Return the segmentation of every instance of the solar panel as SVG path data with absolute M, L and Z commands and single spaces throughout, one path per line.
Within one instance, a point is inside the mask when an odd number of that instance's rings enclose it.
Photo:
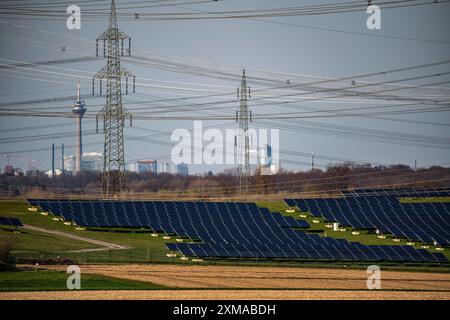
M 363 188 L 358 189 L 341 191 L 343 195 L 348 197 L 359 196 L 387 196 L 410 197 L 446 197 L 450 196 L 450 189 L 446 188 L 426 189 L 383 189 Z
M 24 226 L 23 225 L 19 219 L 10 217 L 0 217 L 0 225 L 14 226 L 16 227 L 20 226 Z
M 428 243 L 436 242 L 441 245 L 450 245 L 450 203 L 400 203 L 397 197 L 393 196 L 359 196 L 357 197 L 346 197 L 334 199 L 285 199 L 286 203 L 291 206 L 296 206 L 303 211 L 309 211 L 313 216 L 321 217 L 330 222 L 338 222 L 344 226 L 348 226 L 358 229 L 370 229 L 377 230 L 386 234 L 391 234 L 396 236 Z
M 178 251 L 187 256 L 203 257 L 266 258 L 333 260 L 392 261 L 441 261 L 442 257 L 426 252 L 426 254 L 409 247 L 405 249 L 400 246 L 367 246 L 341 239 L 324 238 L 316 234 L 310 234 L 294 228 L 308 227 L 306 221 L 283 216 L 278 213 L 273 213 L 264 208 L 260 208 L 253 203 L 225 202 L 126 201 L 74 200 L 40 200 L 30 199 L 28 203 L 42 207 L 50 208 L 52 212 L 76 223 L 81 226 L 100 226 L 145 227 L 155 231 L 162 231 L 168 234 L 175 234 L 201 240 L 203 243 L 166 243 L 167 250 Z M 316 198 L 306 200 L 286 200 L 287 203 L 296 204 L 316 215 L 326 214 L 334 219 L 341 219 L 350 223 L 358 223 L 363 225 L 371 221 L 371 217 L 348 212 L 353 206 L 338 199 L 323 201 Z M 385 221 L 386 227 L 393 228 Z M 439 211 L 440 207 L 432 208 Z

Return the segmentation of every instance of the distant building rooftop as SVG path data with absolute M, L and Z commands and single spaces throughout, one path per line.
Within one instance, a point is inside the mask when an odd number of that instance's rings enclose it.
M 139 160 L 136 162 L 141 163 L 154 163 L 157 161 L 155 160 Z
M 94 152 L 86 152 L 81 156 L 88 157 L 100 157 L 104 155 L 102 153 Z

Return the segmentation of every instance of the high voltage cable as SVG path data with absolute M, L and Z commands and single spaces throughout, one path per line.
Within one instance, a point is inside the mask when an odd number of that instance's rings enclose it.
M 403 81 L 422 79 L 439 76 L 446 75 L 450 72 L 445 72 L 443 73 L 420 76 L 403 79 L 394 80 L 375 83 L 364 84 L 356 86 L 358 88 L 372 86 L 381 85 L 389 83 L 397 83 Z M 414 88 L 425 87 L 431 85 L 420 85 L 416 86 L 412 86 L 396 88 L 388 89 L 381 90 L 373 92 L 363 92 L 357 91 L 349 95 L 353 96 L 370 95 L 368 96 L 374 95 L 374 93 L 386 92 L 400 90 L 406 90 Z M 266 100 L 270 98 L 274 98 L 290 96 L 294 96 L 296 97 L 302 95 L 309 94 L 309 92 L 304 92 L 302 93 L 288 94 L 280 95 L 269 97 L 256 98 L 252 100 Z M 313 91 L 316 93 L 321 93 L 325 92 L 336 91 L 346 89 L 352 89 L 355 87 L 348 87 L 346 88 L 330 88 L 319 90 Z M 52 74 L 56 72 L 43 71 Z M 226 102 L 236 102 L 235 99 Z M 292 103 L 292 101 L 286 101 L 285 103 Z M 391 99 L 396 98 L 397 101 L 399 97 L 395 97 Z M 327 97 L 328 100 L 333 97 Z M 401 99 L 409 99 L 403 97 Z M 345 94 L 340 96 L 346 96 Z M 28 68 L 26 67 L 20 67 L 23 68 Z M 319 99 L 324 99 L 323 97 Z
M 298 164 L 301 162 L 295 161 L 289 161 L 287 162 L 292 162 Z M 168 158 L 166 157 L 158 157 L 158 159 L 163 158 Z M 40 149 L 36 151 L 40 151 L 43 149 Z M 91 142 L 89 145 L 93 145 Z M 97 144 L 102 144 L 100 143 L 94 143 Z M 305 163 L 300 163 L 303 164 Z
M 0 138 L 0 144 L 13 143 L 27 142 L 32 141 L 42 141 L 42 139 L 57 139 L 64 138 L 73 137 L 77 135 L 77 132 L 62 132 L 58 133 L 52 133 L 48 134 L 32 135 L 28 136 L 14 137 Z M 95 135 L 96 134 L 96 130 L 87 130 L 83 131 L 83 136 Z
M 263 187 L 272 186 L 277 186 L 277 189 L 291 188 L 295 186 L 284 186 L 285 184 L 289 184 L 298 183 L 304 181 L 303 179 L 296 179 L 294 180 L 278 182 L 273 182 L 254 184 L 249 184 L 249 187 L 256 189 Z M 386 179 L 385 175 L 380 177 L 378 172 L 371 172 L 366 174 L 361 178 L 358 174 L 350 175 L 344 175 L 339 178 L 349 178 L 357 176 L 359 180 L 379 180 Z M 226 186 L 222 187 L 209 187 L 193 189 L 187 189 L 186 192 L 193 192 L 212 191 L 216 190 L 221 191 L 234 191 L 235 187 L 233 186 Z M 311 186 L 317 187 L 318 186 L 329 185 L 331 181 L 335 180 L 335 177 L 325 177 L 323 178 L 312 179 L 307 182 L 313 181 L 312 182 L 320 180 L 327 182 L 311 183 L 306 183 L 306 185 Z M 436 171 L 432 171 L 418 172 L 401 174 L 397 177 L 402 178 L 413 176 L 440 173 L 442 170 L 437 170 Z M 426 182 L 428 180 L 419 180 L 414 182 L 408 182 L 408 184 L 420 184 L 421 181 Z M 378 176 L 372 177 L 366 177 L 369 175 L 374 175 L 378 175 Z M 445 179 L 445 181 L 450 180 L 450 177 Z M 327 193 L 330 191 L 326 190 L 325 193 Z
M 386 113 L 382 113 L 382 111 L 371 111 L 376 110 L 390 108 L 397 108 L 413 106 L 425 106 L 425 103 L 408 103 L 396 104 L 380 105 L 365 107 L 358 107 L 335 109 L 325 109 L 317 107 L 295 106 L 289 106 L 298 109 L 306 109 L 312 111 L 303 111 L 276 113 L 272 113 L 269 115 L 310 115 L 315 118 L 354 117 L 373 117 L 378 114 L 402 114 L 414 113 L 418 111 L 431 112 L 439 109 L 444 110 L 449 106 L 450 101 L 442 101 L 441 104 L 433 104 L 437 107 L 431 108 L 425 108 L 401 110 L 386 111 Z M 150 110 L 152 115 L 163 113 L 176 113 L 186 111 L 200 112 L 206 110 L 213 110 L 218 109 L 214 106 L 198 107 L 195 105 L 184 106 L 176 105 L 165 106 L 164 104 L 159 106 L 127 108 L 131 111 Z M 73 97 L 63 98 L 62 96 L 61 99 L 51 99 L 51 101 L 46 101 L 49 99 L 40 99 L 20 102 L 20 100 L 12 104 L 6 103 L 0 105 L 0 110 L 7 111 L 38 111 L 65 108 L 62 106 L 40 106 L 25 108 L 24 107 L 11 109 L 7 108 L 15 105 L 24 106 L 31 104 L 39 104 L 53 102 L 57 102 L 65 100 L 72 100 Z M 135 105 L 144 104 L 167 103 L 166 99 L 160 100 L 150 100 L 128 101 L 127 105 Z M 352 112 L 365 110 L 370 112 L 363 113 L 348 113 L 348 111 Z M 101 104 L 89 104 L 90 107 L 99 107 L 104 106 Z M 220 110 L 235 108 L 232 106 L 220 107 Z M 272 105 L 277 105 L 277 101 L 269 104 L 261 104 L 257 106 Z M 269 114 L 256 114 L 255 117 L 263 117 Z M 388 118 L 388 120 L 402 120 L 396 119 Z M 214 103 L 219 106 L 220 101 Z
M 123 7 L 123 5 L 118 5 L 115 7 L 119 10 L 138 9 L 146 8 L 167 7 L 181 5 L 202 4 L 207 3 L 211 3 L 213 0 L 182 1 L 172 3 L 177 0 L 171 0 L 167 1 L 139 1 L 127 2 L 126 5 L 135 4 L 142 4 L 138 6 L 133 6 Z M 52 8 L 60 7 L 64 7 L 64 9 L 69 5 L 75 4 L 73 1 L 63 1 L 59 2 L 36 3 L 6 4 L 4 3 L 0 4 L 0 9 L 21 10 L 21 7 L 32 8 L 36 8 L 41 6 L 45 6 L 45 9 Z M 83 1 L 77 0 L 76 3 L 78 5 L 82 8 L 89 7 L 101 7 L 103 8 L 109 4 L 98 4 L 99 1 Z M 153 2 L 158 4 L 149 5 L 148 4 Z M 90 8 L 91 11 L 95 11 L 98 9 L 94 9 Z M 44 12 L 43 10 L 39 10 L 36 12 Z M 164 2 L 173 2 L 169 3 L 164 4 Z M 102 8 L 97 10 L 103 10 Z M 220 0 L 225 1 L 227 0 Z
M 72 123 L 74 122 L 65 122 L 63 123 L 59 123 L 48 125 L 43 125 L 31 126 L 15 128 L 4 129 L 0 129 L 0 133 L 4 133 L 8 132 L 19 131 L 19 132 L 31 130 L 40 130 L 53 128 L 60 127 L 67 127 L 74 124 Z M 90 123 L 96 123 L 93 121 L 85 120 L 87 121 L 83 121 L 83 124 Z
M 329 14 L 336 13 L 346 13 L 358 11 L 366 8 L 367 4 L 359 1 L 352 2 L 311 6 L 300 6 L 284 8 L 275 8 L 255 10 L 219 11 L 204 13 L 188 13 L 184 12 L 168 13 L 139 13 L 139 20 L 159 21 L 170 20 L 203 20 L 226 19 L 258 18 L 265 17 L 282 17 Z M 66 11 L 61 11 L 39 10 L 27 9 L 21 10 L 4 8 L 2 9 L 11 11 L 0 12 L 1 15 L 7 15 L 36 16 L 50 18 L 66 16 Z M 399 0 L 395 1 L 389 1 L 379 2 L 376 4 L 384 9 L 429 5 L 434 3 L 427 1 L 426 2 L 415 0 Z M 84 11 L 85 19 L 107 17 L 108 12 L 96 12 L 97 10 L 92 9 Z M 135 13 L 122 13 L 117 16 L 123 20 L 135 20 Z M 136 9 L 136 7 L 122 7 L 122 10 L 132 9 Z M 440 3 L 446 3 L 450 0 L 440 0 Z
M 346 30 L 341 30 L 334 28 L 319 27 L 315 26 L 306 25 L 302 24 L 302 25 L 284 22 L 264 19 L 252 18 L 245 19 L 249 21 L 254 21 L 262 23 L 267 23 L 286 26 L 300 28 L 305 29 L 331 32 L 370 37 L 392 39 L 398 39 L 403 40 L 424 42 L 433 43 L 446 44 L 450 44 L 450 41 L 435 40 L 427 39 L 423 39 L 401 36 L 390 35 L 358 32 Z M 208 13 L 207 11 L 196 9 L 190 7 L 176 6 L 184 9 L 196 12 Z
M 24 105 L 36 103 L 42 103 L 46 102 L 57 101 L 69 100 L 73 97 L 58 97 L 60 98 L 39 99 L 28 101 L 7 102 L 0 105 L 4 108 L 5 106 Z M 222 101 L 218 101 L 203 103 L 196 103 L 185 105 L 180 105 L 170 106 L 167 108 L 174 108 L 174 110 L 168 111 L 166 112 L 183 111 L 182 107 L 192 107 L 206 105 L 217 105 L 225 103 L 231 103 L 235 102 L 234 98 L 233 100 Z M 274 105 L 291 104 L 297 101 L 280 101 L 282 102 L 277 102 L 254 104 L 254 106 L 262 105 Z M 185 98 L 176 98 L 174 99 L 166 99 L 155 101 L 142 101 L 130 102 L 130 104 L 137 104 L 141 103 L 154 102 L 161 102 L 173 100 L 185 100 Z M 317 98 L 309 99 L 309 101 L 315 101 L 328 100 L 334 97 L 323 97 L 321 98 Z M 137 108 L 129 109 L 135 111 L 148 109 L 148 107 L 141 108 Z M 365 93 L 359 95 L 371 95 L 373 92 L 363 92 Z M 265 98 L 258 98 L 258 100 L 264 101 L 269 99 Z M 420 85 L 414 87 L 425 87 L 430 85 Z M 272 96 L 272 99 L 279 96 Z M 405 90 L 403 88 L 396 90 Z M 339 109 L 334 111 L 339 112 Z M 389 91 L 389 89 L 382 91 Z M 332 90 L 338 90 L 337 88 Z M 408 105 L 407 103 L 402 105 Z M 151 109 L 155 109 L 152 106 Z M 356 110 L 359 108 L 353 108 Z M 331 113 L 331 110 L 327 111 Z M 440 82 L 443 83 L 448 83 L 446 82 Z
M 304 154 L 297 152 L 288 151 L 280 150 L 281 153 L 292 153 L 304 156 Z M 154 135 L 150 135 L 150 137 L 160 136 L 161 134 L 165 135 L 166 133 L 159 131 L 158 130 L 158 134 Z M 155 157 L 158 159 L 166 159 L 171 157 L 169 156 L 166 156 L 162 157 Z M 355 159 L 345 159 L 345 161 L 355 161 Z M 360 162 L 367 162 L 364 160 L 357 160 Z M 139 128 L 147 131 L 150 129 Z M 42 151 L 42 149 L 38 149 L 35 151 Z M 318 154 L 317 154 L 319 158 L 322 155 Z M 9 154 L 14 154 L 14 152 L 10 152 Z M 131 138 L 137 138 L 135 137 L 128 137 Z M 93 145 L 91 142 L 89 145 Z M 344 159 L 338 159 L 341 161 Z M 99 143 L 93 143 L 96 144 L 101 144 Z M 164 142 L 160 142 L 162 143 L 166 144 Z M 156 131 L 154 130 L 149 130 L 152 131 Z M 327 157 L 331 157 L 329 156 L 324 156 Z M 7 154 L 9 153 L 4 153 Z M 380 164 L 383 165 L 385 164 Z
M 303 126 L 313 126 L 321 128 L 320 129 L 313 129 L 328 132 L 324 130 L 331 130 L 332 133 L 342 133 L 349 134 L 356 137 L 365 136 L 369 136 L 378 138 L 389 139 L 395 139 L 400 140 L 425 142 L 434 143 L 446 144 L 450 143 L 450 139 L 441 137 L 434 137 L 423 135 L 410 134 L 406 134 L 399 132 L 395 132 L 383 130 L 378 130 L 366 128 L 348 126 L 340 125 L 334 125 L 326 123 L 320 123 L 309 121 L 297 121 L 295 126 L 291 126 L 291 128 L 299 130 L 308 130 Z M 273 122 L 268 122 L 264 121 L 258 123 L 263 124 L 273 127 L 278 127 L 283 126 L 289 129 L 289 125 L 280 124 L 278 125 Z M 298 127 L 300 123 L 302 126 Z
M 345 138 L 360 141 L 367 141 L 392 144 L 396 145 L 438 149 L 448 150 L 448 144 L 445 142 L 435 142 L 431 143 L 425 140 L 417 139 L 416 140 L 407 138 L 395 137 L 370 134 L 362 132 L 358 134 L 348 131 L 341 131 L 334 129 L 329 129 L 309 127 L 289 127 L 285 125 L 272 123 L 272 128 L 277 128 L 295 132 L 299 132 L 329 136 L 335 138 Z M 260 127 L 267 128 L 268 122 L 260 122 L 255 122 L 255 126 Z
M 70 37 L 58 34 L 51 32 L 39 30 L 35 30 L 37 31 L 56 35 L 65 37 L 71 39 L 79 40 L 80 41 L 92 42 L 93 41 L 86 40 L 79 38 L 74 37 Z M 390 72 L 381 72 L 370 74 L 365 75 L 365 76 L 369 76 L 381 74 L 387 74 L 392 72 L 396 72 L 405 71 L 409 69 L 413 69 L 414 67 L 410 68 L 405 68 L 394 70 Z M 342 80 L 342 78 L 340 79 L 329 79 L 322 81 L 321 81 L 317 83 L 332 82 Z M 419 67 L 425 67 L 435 65 L 437 64 L 433 63 L 432 64 L 428 64 L 420 66 L 416 66 Z M 361 76 L 354 76 L 352 77 L 346 77 L 347 80 L 352 78 L 355 79 Z M 234 76 L 233 80 L 238 80 L 238 77 L 234 74 L 232 75 Z M 252 77 L 253 82 L 258 79 Z M 295 85 L 290 85 L 291 89 L 295 87 Z M 20 27 L 24 27 L 25 29 L 29 29 L 28 28 L 23 26 L 19 26 Z M 134 50 L 141 51 L 143 50 L 136 49 Z M 166 65 L 168 61 L 165 61 Z M 15 23 L 14 26 L 17 26 Z
M 93 41 L 75 37 L 69 36 L 64 35 L 53 32 L 42 30 L 36 29 L 32 29 L 28 27 L 20 25 L 14 24 L 8 22 L 0 21 L 0 23 L 4 23 L 10 25 L 32 31 L 36 31 L 41 33 L 54 35 L 59 36 L 70 39 L 80 41 L 92 43 L 94 43 Z M 379 72 L 378 73 L 368 74 L 364 76 L 380 75 L 390 73 L 388 72 Z M 405 71 L 411 68 L 404 68 L 400 69 L 394 70 L 391 72 L 396 72 Z M 359 76 L 355 76 L 351 77 L 343 78 L 347 80 L 352 79 L 359 78 Z M 336 81 L 340 79 L 327 79 L 322 82 L 325 82 Z M 419 67 L 423 67 L 435 65 L 436 64 L 427 64 L 429 65 L 417 66 Z M 234 76 L 233 80 L 240 80 L 238 79 L 238 75 L 236 79 L 236 74 L 231 74 Z M 253 77 L 250 78 L 254 81 L 251 82 L 255 82 L 257 79 Z M 135 51 L 137 51 L 148 52 L 143 50 L 135 49 Z M 169 63 L 165 60 L 165 64 Z M 292 74 L 289 75 L 292 76 Z M 291 87 L 293 87 L 292 84 Z
M 168 143 L 162 141 L 152 140 L 146 139 L 149 137 L 156 137 L 165 136 L 170 134 L 170 132 L 166 132 L 157 130 L 151 130 L 144 128 L 137 127 L 137 130 L 138 129 L 146 131 L 158 132 L 158 134 L 153 134 L 149 136 L 138 136 L 140 137 L 132 136 L 127 136 L 128 139 L 135 140 L 139 140 L 142 142 L 149 142 L 159 144 L 166 146 L 167 144 Z M 285 150 L 281 150 L 280 152 L 284 154 L 293 154 L 293 153 L 298 155 L 303 154 L 298 152 Z M 37 138 L 42 138 L 42 135 L 32 135 L 34 136 L 30 136 L 28 137 L 32 139 Z M 48 134 L 48 136 L 53 136 L 57 137 L 62 134 L 56 133 L 54 134 Z M 77 133 L 73 132 L 68 134 L 73 136 Z M 355 159 L 344 159 L 350 161 L 355 161 Z M 360 162 L 366 162 L 366 160 L 357 160 Z M 321 154 L 317 154 L 318 158 L 320 158 Z M 26 137 L 17 137 L 20 138 L 28 138 Z M 67 138 L 67 135 L 63 136 Z M 3 140 L 8 140 L 8 138 L 7 138 Z M 39 149 L 40 152 L 43 149 Z M 89 134 L 93 133 L 94 132 L 90 132 Z M 13 152 L 8 152 L 11 153 L 15 153 Z M 329 157 L 331 156 L 326 156 Z
M 335 109 L 326 111 L 335 114 L 327 115 L 319 115 L 314 113 L 310 114 L 305 114 L 305 112 L 294 112 L 288 113 L 284 112 L 280 113 L 261 114 L 253 116 L 256 119 L 293 119 L 330 118 L 353 117 L 371 117 L 375 115 L 383 115 L 390 114 L 395 115 L 421 113 L 425 113 L 449 111 L 449 105 L 447 101 L 445 105 L 437 106 L 430 108 L 421 108 L 402 110 L 387 111 L 383 112 L 353 113 L 355 114 L 341 113 Z M 168 113 L 164 111 L 158 111 L 160 112 L 142 113 L 135 113 L 134 119 L 147 120 L 232 120 L 236 117 L 233 115 L 225 115 L 203 116 L 199 115 L 195 116 L 185 116 L 181 115 L 177 116 L 158 116 L 157 113 Z M 59 117 L 74 118 L 70 111 L 60 112 L 47 112 L 42 109 L 31 108 L 29 109 L 0 109 L 0 115 L 7 116 L 20 116 L 43 117 Z M 85 116 L 87 118 L 94 118 L 93 111 L 89 111 Z M 267 105 L 282 105 L 275 103 L 270 104 L 264 104 Z M 405 104 L 408 105 L 421 105 L 419 104 Z M 388 107 L 390 106 L 380 106 L 380 108 Z M 205 110 L 212 110 L 210 107 Z M 388 119 L 394 121 L 396 119 Z
M 138 140 L 145 141 L 146 137 L 139 137 L 131 136 L 127 136 L 127 138 L 134 140 Z M 151 140 L 152 143 L 155 143 L 163 145 L 167 145 L 167 143 L 154 140 Z M 54 136 L 56 137 L 61 134 L 55 133 L 57 134 L 52 134 L 44 135 L 45 138 L 47 138 L 47 136 Z M 294 152 L 290 151 L 284 151 L 281 153 L 288 153 L 292 154 Z M 307 129 L 302 128 L 300 129 L 295 130 L 297 131 L 304 131 Z M 157 134 L 159 135 L 152 135 L 151 137 L 161 136 L 161 134 Z M 166 132 L 167 133 L 162 133 L 163 137 L 165 135 L 171 134 Z M 277 125 L 271 124 L 269 124 L 273 127 L 277 127 Z M 32 136 L 29 138 L 33 138 L 36 136 Z M 417 136 L 413 136 L 413 138 L 417 138 Z M 24 137 L 17 137 L 20 138 L 26 138 Z M 74 133 L 70 134 L 72 135 L 76 134 Z M 385 132 L 380 132 L 383 133 Z
M 0 64 L 0 69 L 11 69 L 21 67 L 40 66 L 51 65 L 69 63 L 83 62 L 90 61 L 99 60 L 99 58 L 94 56 L 87 56 L 85 57 L 67 58 L 63 59 L 47 60 L 44 61 L 28 62 L 17 63 L 5 65 L 6 64 Z
M 253 83 L 267 82 L 272 83 L 285 83 L 281 86 L 273 87 L 279 89 L 292 89 L 308 85 L 314 85 L 327 83 L 331 83 L 344 80 L 354 80 L 360 78 L 370 77 L 380 75 L 386 76 L 384 75 L 395 73 L 440 65 L 450 63 L 449 59 L 444 61 L 429 63 L 420 65 L 394 69 L 364 74 L 348 76 L 335 79 L 321 79 L 316 82 L 296 84 L 295 82 L 288 85 L 285 84 L 286 80 L 282 81 L 278 80 L 256 77 L 249 74 L 249 80 Z M 239 75 L 236 73 L 225 73 L 219 70 L 214 70 L 203 68 L 204 72 L 202 73 L 194 73 L 200 75 L 209 75 L 208 72 L 213 75 L 219 75 L 217 78 L 221 79 L 222 76 L 232 77 L 228 80 L 239 81 Z M 161 65 L 171 65 L 180 67 L 184 70 L 188 70 L 195 66 L 180 63 L 178 62 L 174 63 L 168 60 L 160 60 Z M 130 59 L 126 57 L 123 59 L 132 63 L 138 60 L 147 61 L 149 62 L 158 60 L 142 57 L 137 55 Z

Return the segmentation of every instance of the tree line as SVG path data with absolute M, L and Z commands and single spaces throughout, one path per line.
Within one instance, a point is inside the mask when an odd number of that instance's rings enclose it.
M 407 165 L 374 166 L 345 163 L 324 168 L 305 171 L 293 171 L 281 170 L 275 175 L 261 175 L 260 170 L 256 170 L 255 174 L 248 178 L 248 195 L 295 194 L 307 196 L 329 196 L 338 195 L 343 191 L 358 188 L 441 188 L 450 187 L 450 168 L 436 166 L 415 170 Z M 127 194 L 131 196 L 158 196 L 172 198 L 183 197 L 187 195 L 200 198 L 211 198 L 237 195 L 237 179 L 233 171 L 229 170 L 221 173 L 183 176 L 179 175 L 143 173 L 139 174 L 127 172 Z M 21 196 L 32 197 L 67 196 L 99 196 L 101 181 L 101 173 L 95 172 L 81 172 L 76 175 L 61 175 L 54 178 L 49 177 L 42 172 L 38 172 L 32 176 L 14 176 L 0 175 L 0 194 L 5 198 Z

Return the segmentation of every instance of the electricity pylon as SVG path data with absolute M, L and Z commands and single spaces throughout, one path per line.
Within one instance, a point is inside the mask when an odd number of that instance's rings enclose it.
M 240 88 L 237 89 L 237 96 L 240 101 L 240 105 L 239 109 L 236 113 L 236 121 L 239 126 L 239 137 L 237 143 L 238 152 L 237 153 L 238 160 L 237 175 L 237 190 L 239 194 L 248 193 L 248 178 L 250 175 L 249 138 L 248 128 L 251 121 L 251 112 L 249 112 L 247 102 L 250 97 L 250 87 L 247 86 L 245 71 L 245 68 L 243 71 Z
M 131 55 L 131 39 L 124 33 L 118 29 L 117 16 L 114 0 L 112 0 L 110 14 L 108 29 L 96 39 L 96 53 L 98 57 L 98 41 L 103 40 L 103 54 L 107 61 L 107 65 L 100 70 L 94 77 L 93 82 L 93 95 L 94 93 L 94 78 L 100 79 L 100 96 L 102 93 L 102 80 L 106 79 L 106 86 L 107 90 L 106 99 L 106 103 L 97 116 L 97 132 L 98 130 L 98 117 L 103 118 L 104 144 L 104 161 L 102 179 L 102 197 L 107 198 L 123 195 L 126 188 L 124 141 L 123 130 L 126 116 L 132 116 L 123 108 L 122 101 L 121 82 L 124 77 L 126 81 L 126 95 L 128 92 L 128 78 L 133 76 L 133 93 L 135 90 L 135 76 L 120 65 L 120 56 L 124 54 L 124 40 L 128 38 L 128 55 Z

